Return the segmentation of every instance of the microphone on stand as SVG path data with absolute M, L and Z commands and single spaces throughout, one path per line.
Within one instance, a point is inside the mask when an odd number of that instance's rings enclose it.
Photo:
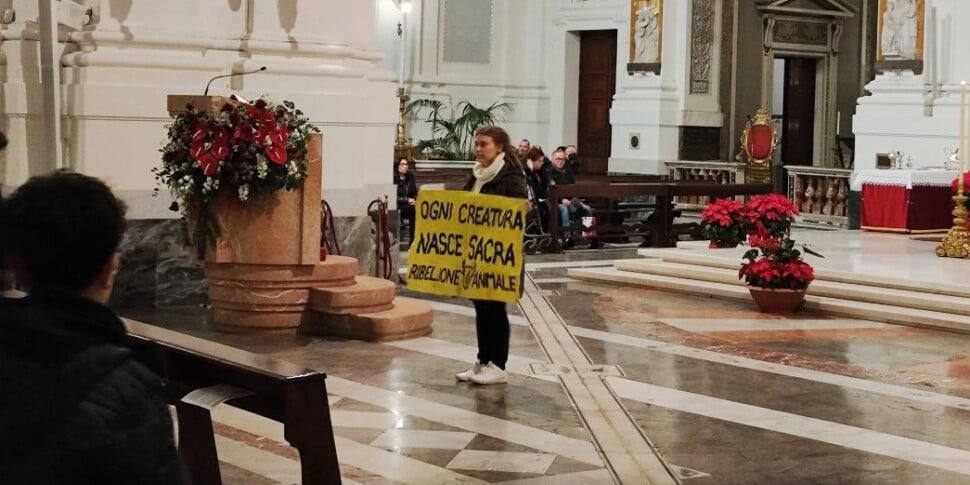
M 237 76 L 252 74 L 267 70 L 267 66 L 263 66 L 258 69 L 248 71 L 216 76 L 209 80 L 207 84 L 204 92 L 204 96 L 207 96 L 212 82 L 218 79 Z

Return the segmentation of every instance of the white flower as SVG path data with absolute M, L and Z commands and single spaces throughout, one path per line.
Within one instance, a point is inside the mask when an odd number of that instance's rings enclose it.
M 240 185 L 238 189 L 238 196 L 241 201 L 245 201 L 248 199 L 249 191 L 249 186 L 247 185 Z
M 265 179 L 268 174 L 268 165 L 266 157 L 262 153 L 257 156 L 257 177 L 260 179 Z

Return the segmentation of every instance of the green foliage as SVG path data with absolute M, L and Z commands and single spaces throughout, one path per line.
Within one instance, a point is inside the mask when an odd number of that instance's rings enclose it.
M 460 101 L 453 111 L 439 99 L 418 99 L 408 104 L 404 113 L 412 120 L 422 119 L 431 125 L 432 138 L 419 141 L 416 147 L 419 151 L 429 150 L 433 156 L 443 159 L 456 160 L 474 160 L 474 136 L 478 129 L 485 126 L 493 125 L 506 120 L 513 110 L 510 104 L 502 102 L 496 102 L 485 108 L 478 107 L 467 101 Z

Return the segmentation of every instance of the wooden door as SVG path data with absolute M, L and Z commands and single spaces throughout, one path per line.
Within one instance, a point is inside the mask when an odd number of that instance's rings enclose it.
M 615 90 L 617 43 L 617 30 L 603 30 L 601 31 L 585 31 L 581 33 L 579 87 L 578 128 L 577 148 L 582 164 L 582 173 L 593 174 L 606 174 L 611 150 L 611 139 L 610 110 Z
M 816 90 L 816 60 L 808 58 L 787 58 L 785 64 L 785 88 L 783 101 L 784 105 L 782 131 L 782 160 L 785 165 L 813 165 L 814 155 L 814 138 Z

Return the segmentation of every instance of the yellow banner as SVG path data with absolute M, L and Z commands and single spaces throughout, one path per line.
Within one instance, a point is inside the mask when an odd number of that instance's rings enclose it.
M 458 296 L 474 299 L 501 301 L 512 303 L 518 302 L 522 288 L 523 252 L 523 235 L 526 222 L 526 200 L 460 191 L 421 190 L 415 205 L 415 233 L 409 250 L 407 279 L 408 287 L 416 291 L 446 296 Z

